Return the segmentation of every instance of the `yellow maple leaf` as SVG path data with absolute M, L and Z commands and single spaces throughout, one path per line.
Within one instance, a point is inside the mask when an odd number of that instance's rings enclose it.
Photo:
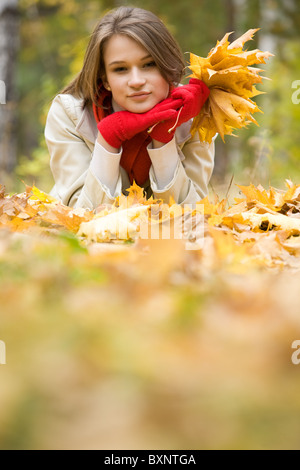
M 279 214 L 270 214 L 272 213 L 259 214 L 249 211 L 242 214 L 243 219 L 251 224 L 252 229 L 261 229 L 263 223 L 267 223 L 267 230 L 271 229 L 284 230 L 288 232 L 292 235 L 296 234 L 299 235 L 300 233 L 300 220 L 296 218 L 289 217 L 285 215 Z
M 37 201 L 41 203 L 46 203 L 48 204 L 58 202 L 55 198 L 37 188 L 38 187 L 32 186 L 34 187 L 27 187 L 26 190 L 27 194 L 32 194 L 30 198 L 30 200 Z
M 144 188 L 137 185 L 138 184 L 134 181 L 132 185 L 126 190 L 128 195 L 122 194 L 116 198 L 114 205 L 114 209 L 123 209 L 142 204 L 149 205 L 160 202 L 160 200 L 155 200 L 152 195 L 148 200 Z
M 199 57 L 194 54 L 190 54 L 190 68 L 192 72 L 191 77 L 200 79 L 210 88 L 210 95 L 199 115 L 194 118 L 191 132 L 193 136 L 197 131 L 201 141 L 211 142 L 213 137 L 218 133 L 224 142 L 224 135 L 232 135 L 234 130 L 245 127 L 252 122 L 258 125 L 252 114 L 256 112 L 262 112 L 256 104 L 250 99 L 264 92 L 256 89 L 255 85 L 262 82 L 262 78 L 267 78 L 259 75 L 262 70 L 251 66 L 263 63 L 274 54 L 257 50 L 243 51 L 244 44 L 251 39 L 258 29 L 250 29 L 231 44 L 228 39 L 231 33 L 227 33 L 208 54 L 207 58 Z
M 111 240 L 129 240 L 135 237 L 139 231 L 141 222 L 145 220 L 145 214 L 148 210 L 148 206 L 144 204 L 140 204 L 125 208 L 120 208 L 107 214 L 108 215 L 101 216 L 101 214 L 96 215 L 92 220 L 82 223 L 77 234 L 79 237 L 83 237 L 90 241 L 103 242 L 107 242 Z
M 245 186 L 237 185 L 245 196 L 248 203 L 254 202 L 256 203 L 258 202 L 263 204 L 271 209 L 275 210 L 274 206 L 275 200 L 274 192 L 272 191 L 267 191 L 263 188 L 260 186 L 257 187 L 252 184 L 248 185 L 250 186 Z

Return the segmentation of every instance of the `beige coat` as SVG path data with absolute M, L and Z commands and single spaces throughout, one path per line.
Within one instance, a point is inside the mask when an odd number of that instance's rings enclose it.
M 112 195 L 91 170 L 90 166 L 98 131 L 92 110 L 87 108 L 82 111 L 82 100 L 67 94 L 59 94 L 53 101 L 48 114 L 45 130 L 45 137 L 51 158 L 50 163 L 55 182 L 54 187 L 51 194 L 67 206 L 93 209 L 102 204 L 113 204 L 116 197 L 130 187 L 130 182 L 126 172 L 121 166 L 119 179 L 115 193 Z M 214 141 L 211 145 L 201 142 L 196 134 L 193 139 L 189 133 L 191 122 L 187 122 L 178 128 L 175 135 L 178 154 L 178 163 L 173 179 L 167 187 L 159 190 L 153 169 L 150 169 L 149 178 L 144 187 L 148 197 L 153 194 L 154 198 L 163 199 L 167 204 L 171 195 L 178 204 L 191 204 L 197 202 L 207 195 L 209 182 L 213 170 L 214 160 Z

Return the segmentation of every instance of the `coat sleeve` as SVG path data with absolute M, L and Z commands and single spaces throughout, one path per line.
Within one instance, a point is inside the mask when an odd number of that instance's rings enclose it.
M 200 142 L 200 141 L 197 133 L 194 137 L 189 139 L 183 146 L 181 150 L 173 149 L 178 152 L 179 157 L 173 178 L 169 184 L 163 188 L 160 188 L 157 182 L 153 168 L 150 169 L 150 181 L 153 192 L 156 198 L 162 198 L 167 204 L 171 197 L 179 204 L 193 204 L 207 196 L 208 192 L 208 185 L 213 172 L 215 148 L 214 141 L 210 144 Z
M 93 209 L 102 204 L 113 204 L 115 197 L 121 194 L 122 188 L 121 176 L 119 177 L 116 187 L 115 194 L 111 195 L 108 188 L 105 187 L 96 176 L 91 168 L 91 164 L 93 152 L 76 130 L 76 126 L 72 118 L 70 110 L 64 104 L 59 94 L 53 101 L 47 117 L 45 129 L 45 138 L 48 148 L 50 156 L 50 166 L 55 182 L 52 194 L 60 200 L 65 205 L 73 207 L 81 207 L 89 209 Z

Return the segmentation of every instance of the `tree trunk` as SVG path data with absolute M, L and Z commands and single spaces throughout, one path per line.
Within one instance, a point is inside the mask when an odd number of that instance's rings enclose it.
M 226 33 L 228 32 L 232 32 L 232 33 L 230 37 L 230 42 L 234 41 L 236 38 L 236 0 L 228 0 L 225 2 L 226 14 Z
M 6 175 L 12 172 L 16 164 L 17 158 L 17 138 L 16 119 L 17 113 L 16 111 L 17 103 L 15 83 L 15 74 L 17 53 L 19 44 L 19 21 L 18 0 L 1 0 L 0 7 L 0 183 L 4 180 Z
M 227 180 L 226 178 L 229 166 L 229 161 L 231 153 L 230 148 L 230 142 L 227 138 L 225 145 L 219 136 L 216 142 L 216 156 L 214 172 L 214 179 L 217 185 L 222 185 L 225 179 L 225 184 L 227 184 Z M 224 15 L 226 15 L 226 18 L 224 34 L 228 32 L 232 32 L 229 39 L 230 43 L 236 39 L 236 0 L 226 0 L 224 3 Z

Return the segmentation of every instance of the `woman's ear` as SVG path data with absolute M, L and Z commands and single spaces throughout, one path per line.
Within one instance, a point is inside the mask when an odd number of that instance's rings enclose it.
M 110 88 L 109 84 L 105 78 L 102 80 L 103 85 L 106 90 L 111 91 L 111 86 Z
M 102 83 L 102 85 L 106 90 L 111 91 L 111 89 L 107 80 L 106 74 L 101 75 L 100 73 L 100 79 Z

